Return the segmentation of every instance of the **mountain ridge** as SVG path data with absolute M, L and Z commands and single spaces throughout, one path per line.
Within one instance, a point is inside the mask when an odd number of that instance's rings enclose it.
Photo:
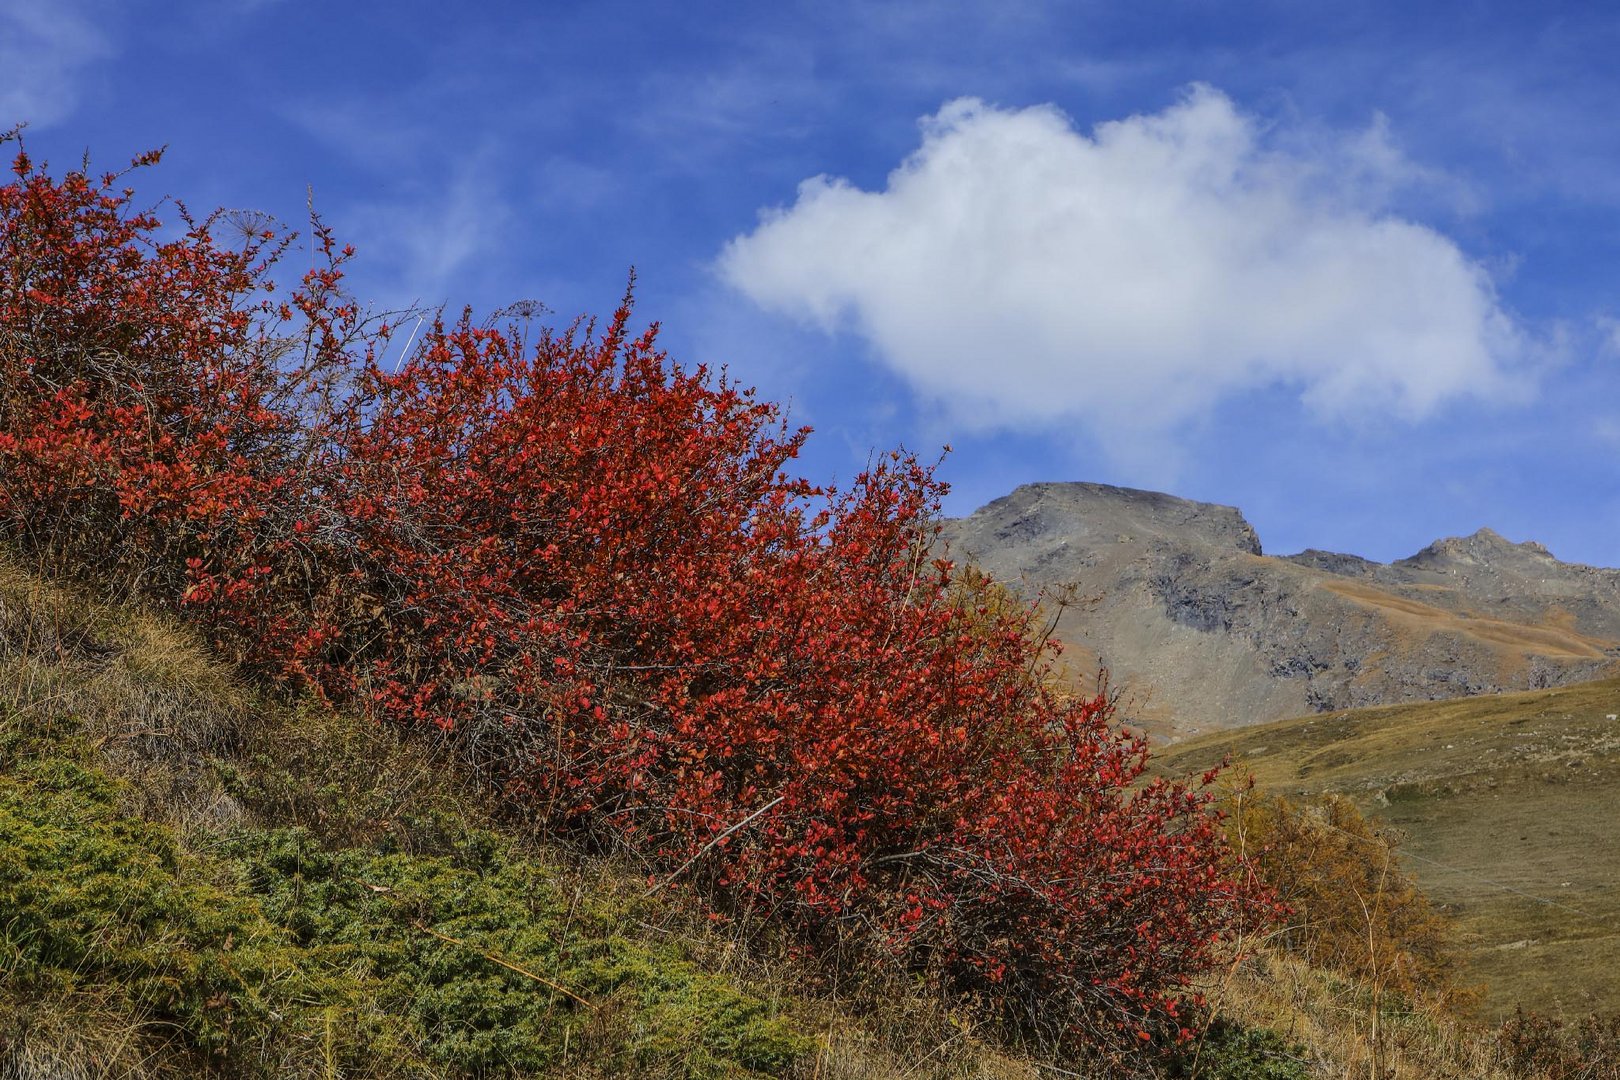
M 1065 670 L 1078 684 L 1107 667 L 1133 721 L 1160 739 L 1337 709 L 1564 685 L 1620 671 L 1620 570 L 1561 562 L 1538 541 L 1512 542 L 1486 526 L 1467 536 L 1440 538 L 1411 556 L 1388 563 L 1315 548 L 1284 556 L 1265 555 L 1259 536 L 1238 508 L 1163 493 L 1084 482 L 1025 484 L 965 517 L 945 521 L 941 539 L 952 557 L 966 559 L 1025 595 L 1068 596 L 1056 613 L 1055 637 L 1068 647 Z

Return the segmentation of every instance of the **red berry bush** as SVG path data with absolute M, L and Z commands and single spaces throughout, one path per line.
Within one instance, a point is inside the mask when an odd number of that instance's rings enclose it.
M 1113 727 L 1107 699 L 1076 700 L 1057 692 L 1032 614 L 936 556 L 934 524 L 943 487 L 913 457 L 886 455 L 844 492 L 814 487 L 788 471 L 807 433 L 784 428 L 777 408 L 705 369 L 678 366 L 632 325 L 628 301 L 605 325 L 532 332 L 526 324 L 437 323 L 396 372 L 373 361 L 388 327 L 367 321 L 342 291 L 343 252 L 317 230 L 325 264 L 284 295 L 268 278 L 286 239 L 215 214 L 167 235 L 116 176 L 50 175 L 20 154 L 0 198 L 0 536 L 15 550 L 179 608 L 235 660 L 260 673 L 401 724 L 443 731 L 523 811 L 587 843 L 631 848 L 647 858 L 657 881 L 690 881 L 717 913 L 771 918 L 817 949 L 930 973 L 1020 1027 L 1108 1045 L 1176 1027 L 1177 1000 L 1220 943 L 1266 905 L 1245 887 L 1203 789 L 1143 779 L 1146 746 Z

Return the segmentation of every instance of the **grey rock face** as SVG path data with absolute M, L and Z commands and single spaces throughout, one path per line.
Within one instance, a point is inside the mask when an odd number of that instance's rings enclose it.
M 1537 543 L 1514 544 L 1486 528 L 1469 537 L 1438 541 L 1412 557 L 1387 565 L 1348 555 L 1313 550 L 1281 558 L 1265 556 L 1254 530 L 1236 509 L 1157 493 L 1085 483 L 1028 484 L 963 519 L 947 522 L 942 539 L 951 557 L 970 562 L 1029 596 L 1065 593 L 1074 598 L 1058 616 L 1056 636 L 1067 645 L 1070 676 L 1082 684 L 1103 665 L 1124 693 L 1127 716 L 1162 738 L 1338 708 L 1549 686 L 1599 677 L 1620 666 L 1620 571 L 1561 563 Z

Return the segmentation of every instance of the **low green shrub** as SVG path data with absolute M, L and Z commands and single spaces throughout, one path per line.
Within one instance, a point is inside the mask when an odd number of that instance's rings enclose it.
M 615 916 L 598 902 L 572 903 L 543 867 L 513 856 L 497 835 L 468 828 L 454 854 L 429 856 L 324 848 L 304 829 L 243 830 L 206 856 L 187 850 L 168 829 L 122 812 L 119 785 L 95 767 L 93 749 L 73 739 L 47 744 L 0 720 L 0 1006 L 92 991 L 135 1024 L 175 1033 L 203 1070 L 231 1075 L 467 1076 L 524 1075 L 584 1067 L 605 1076 L 730 1077 L 781 1073 L 812 1044 L 770 1005 L 698 970 L 674 948 L 656 950 L 619 936 Z M 22 1036 L 0 1023 L 0 1054 Z
M 778 1074 L 811 1047 L 809 1042 L 766 1003 L 699 971 L 673 948 L 660 952 L 617 935 L 614 915 L 592 900 L 576 904 L 543 869 L 511 856 L 495 834 L 471 832 L 453 857 L 324 850 L 301 828 L 244 833 L 228 849 L 272 920 L 290 929 L 299 943 L 378 981 L 382 1004 L 424 1034 L 427 1055 L 456 1073 L 493 1070 L 543 1071 L 562 1065 L 565 1046 L 589 1047 L 592 1061 L 611 1075 L 627 1075 L 675 1058 L 684 1062 L 687 1076 L 734 1075 L 737 1068 Z
M 1311 1074 L 1307 1065 L 1305 1049 L 1268 1029 L 1247 1027 L 1224 1020 L 1219 1020 L 1209 1026 L 1201 1039 L 1178 1052 L 1168 1065 L 1167 1076 L 1176 1080 L 1310 1080 Z
M 267 1076 L 279 1069 L 272 1049 L 328 1042 L 324 1028 L 326 1006 L 362 1017 L 369 988 L 363 980 L 335 976 L 323 957 L 298 949 L 285 930 L 267 919 L 256 901 L 234 889 L 222 868 L 183 851 L 170 830 L 119 812 L 119 786 L 89 764 L 88 748 L 70 743 L 45 755 L 22 752 L 22 740 L 9 732 L 0 742 L 0 991 L 16 1001 L 93 989 L 127 1016 L 181 1030 L 189 1047 L 213 1059 L 234 1058 L 240 1072 L 256 1061 Z M 356 1059 L 366 1052 L 409 1052 L 384 1024 L 351 1025 L 346 1049 Z

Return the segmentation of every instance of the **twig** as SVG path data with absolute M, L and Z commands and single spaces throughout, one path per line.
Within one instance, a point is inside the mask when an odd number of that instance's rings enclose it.
M 394 372 L 396 375 L 407 358 L 411 346 L 414 342 L 417 332 L 425 319 L 425 313 L 419 317 L 400 354 L 399 358 L 394 367 Z
M 786 796 L 778 796 L 739 822 L 712 839 L 697 852 L 661 882 L 651 887 L 644 896 L 649 897 L 674 882 L 680 875 L 720 842 L 749 824 L 783 801 Z
M 485 951 L 467 942 L 436 931 L 418 920 L 411 923 L 415 928 L 440 940 L 476 951 L 486 960 L 545 985 L 594 1011 L 598 1011 L 598 1006 L 558 983 Z

